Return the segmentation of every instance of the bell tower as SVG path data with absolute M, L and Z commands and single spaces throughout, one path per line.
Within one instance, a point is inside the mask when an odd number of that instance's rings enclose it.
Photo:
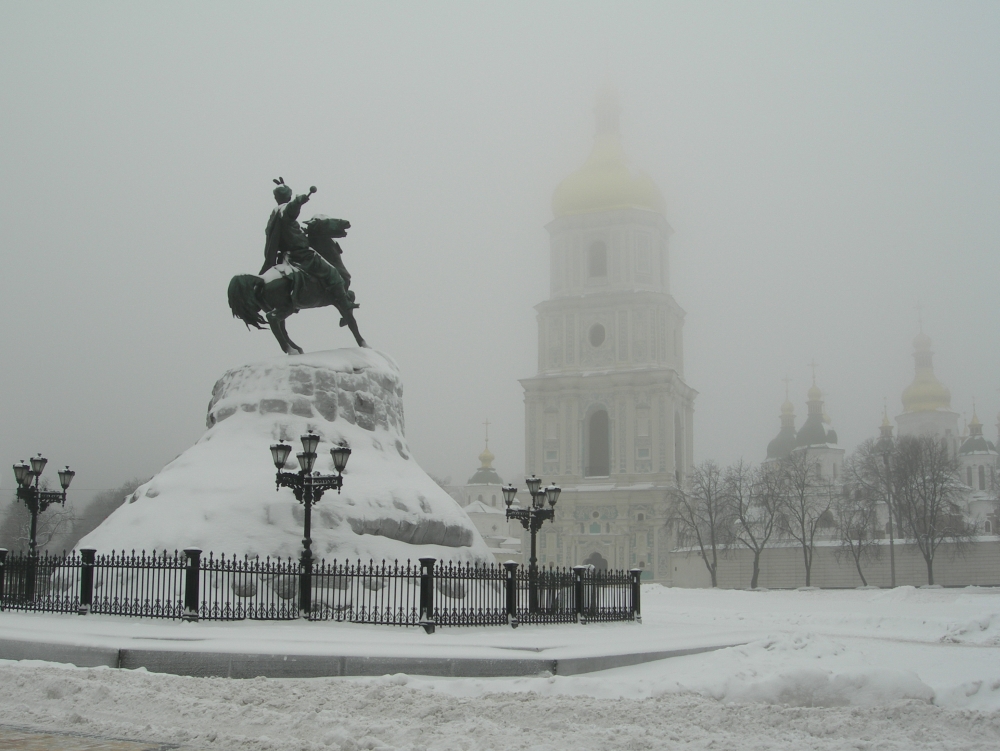
M 548 562 L 560 565 L 582 563 L 589 552 L 598 553 L 616 569 L 640 564 L 652 574 L 659 566 L 654 555 L 654 542 L 638 547 L 634 522 L 641 517 L 644 523 L 664 515 L 665 490 L 683 482 L 692 464 L 694 390 L 683 381 L 683 311 L 670 293 L 669 240 L 672 231 L 666 219 L 663 195 L 649 176 L 630 170 L 620 141 L 618 96 L 612 88 L 604 88 L 597 97 L 595 145 L 582 168 L 558 184 L 552 199 L 554 219 L 547 227 L 550 237 L 550 298 L 536 306 L 538 327 L 538 373 L 521 381 L 525 391 L 527 472 L 561 484 L 559 539 Z

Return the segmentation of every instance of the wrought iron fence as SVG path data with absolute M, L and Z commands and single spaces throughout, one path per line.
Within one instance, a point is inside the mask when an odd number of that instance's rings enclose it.
M 437 626 L 480 626 L 602 621 L 641 620 L 639 571 L 602 571 L 590 567 L 526 569 L 510 562 L 503 564 L 446 563 L 423 557 L 417 562 L 321 562 L 304 570 L 297 561 L 202 554 L 201 550 L 98 554 L 89 548 L 63 556 L 15 554 L 0 549 L 0 609 L 87 613 L 194 620 L 289 620 L 298 618 L 385 625 L 422 626 L 430 633 Z

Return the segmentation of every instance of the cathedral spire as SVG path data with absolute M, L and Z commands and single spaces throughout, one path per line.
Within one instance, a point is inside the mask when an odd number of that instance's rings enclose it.
M 923 331 L 922 318 L 919 322 L 919 332 L 913 341 L 915 370 L 914 380 L 904 391 L 902 397 L 904 412 L 922 412 L 942 409 L 946 410 L 950 409 L 950 392 L 936 377 L 933 370 L 933 355 L 931 338 Z
M 489 438 L 488 433 L 488 428 L 490 423 L 487 417 L 484 423 L 485 429 L 485 446 L 484 450 L 478 457 L 481 462 L 481 469 L 492 469 L 492 462 L 495 458 L 494 454 L 489 450 L 488 443 Z
M 605 136 L 620 137 L 620 120 L 621 107 L 617 89 L 608 81 L 599 90 L 594 111 L 596 118 L 596 137 Z
M 767 459 L 782 459 L 788 456 L 796 446 L 795 417 L 794 407 L 789 397 L 789 387 L 790 379 L 786 376 L 783 380 L 785 384 L 785 402 L 781 405 L 780 414 L 781 427 L 778 435 L 767 445 Z
M 886 401 L 884 398 L 883 419 L 880 428 L 880 439 L 886 439 L 890 441 L 892 440 L 893 427 L 888 417 Z
M 830 421 L 824 412 L 823 405 L 822 393 L 816 383 L 816 371 L 817 365 L 814 359 L 809 365 L 812 369 L 812 385 L 807 393 L 808 414 L 806 420 L 796 436 L 796 442 L 798 447 L 832 444 L 837 444 L 837 436 L 833 429 L 828 430 L 823 426 Z

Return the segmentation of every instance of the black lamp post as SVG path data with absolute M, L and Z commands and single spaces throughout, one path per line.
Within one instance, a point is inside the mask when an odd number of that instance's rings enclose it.
M 352 450 L 345 444 L 334 446 L 330 451 L 337 474 L 325 475 L 313 471 L 317 457 L 316 451 L 321 437 L 311 432 L 300 437 L 303 452 L 297 454 L 299 472 L 282 472 L 292 448 L 283 442 L 270 446 L 273 461 L 277 469 L 276 488 L 287 487 L 292 489 L 295 497 L 304 507 L 303 551 L 300 560 L 301 573 L 300 580 L 300 615 L 307 619 L 311 610 L 311 579 L 313 559 L 311 551 L 311 507 L 318 503 L 325 491 L 336 489 L 339 494 L 343 484 L 343 473 Z
M 58 472 L 62 491 L 49 491 L 40 489 L 40 479 L 48 460 L 39 454 L 30 459 L 30 465 L 23 462 L 12 466 L 18 486 L 16 493 L 17 498 L 25 503 L 31 514 L 29 538 L 29 567 L 25 595 L 30 600 L 34 599 L 35 578 L 37 555 L 37 545 L 36 541 L 38 515 L 55 503 L 65 504 L 68 488 L 75 474 L 68 466 Z
M 529 613 L 538 612 L 536 536 L 544 521 L 554 519 L 554 509 L 562 489 L 553 484 L 541 490 L 541 480 L 533 475 L 525 481 L 532 499 L 529 508 L 511 508 L 518 490 L 512 485 L 503 486 L 502 493 L 507 508 L 506 519 L 517 519 L 530 534 L 531 542 L 529 565 Z M 544 507 L 547 499 L 550 508 Z

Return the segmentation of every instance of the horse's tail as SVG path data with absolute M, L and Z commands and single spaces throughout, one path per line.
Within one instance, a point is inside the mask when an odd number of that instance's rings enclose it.
M 233 316 L 243 321 L 248 327 L 253 326 L 261 330 L 268 323 L 261 313 L 260 301 L 265 281 L 258 276 L 245 274 L 232 277 L 228 290 L 228 300 Z

